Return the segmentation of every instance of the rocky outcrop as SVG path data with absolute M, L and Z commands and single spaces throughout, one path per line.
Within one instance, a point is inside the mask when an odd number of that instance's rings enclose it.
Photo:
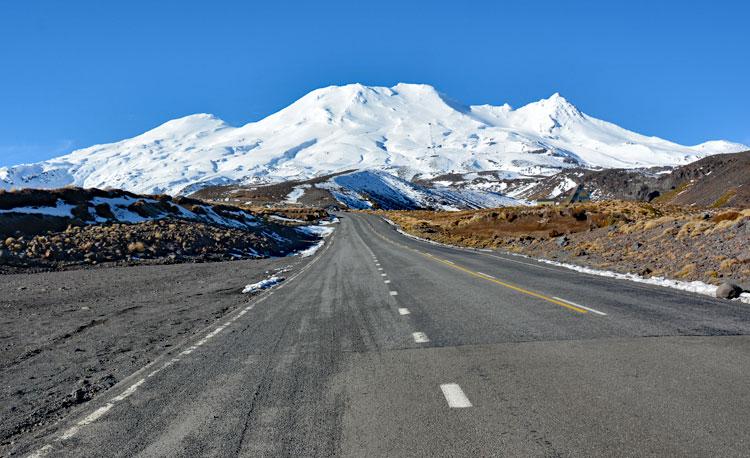
M 733 283 L 723 283 L 719 285 L 715 293 L 717 298 L 728 299 L 734 299 L 740 297 L 744 290 L 740 286 Z
M 122 191 L 87 190 L 72 188 L 51 191 L 39 190 L 25 190 L 17 192 L 0 192 L 0 273 L 32 269 L 53 269 L 104 264 L 200 262 L 287 255 L 293 251 L 306 248 L 317 241 L 317 237 L 295 227 L 290 223 L 280 224 L 245 209 L 184 198 L 172 198 L 168 196 L 141 196 Z

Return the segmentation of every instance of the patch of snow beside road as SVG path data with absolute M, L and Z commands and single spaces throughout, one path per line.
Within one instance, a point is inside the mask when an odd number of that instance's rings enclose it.
M 708 284 L 700 281 L 691 281 L 689 282 L 669 279 L 662 277 L 644 277 L 631 273 L 620 273 L 606 270 L 602 270 L 544 259 L 536 259 L 537 261 L 577 271 L 583 273 L 643 283 L 666 287 L 715 297 L 717 286 Z
M 319 225 L 302 226 L 297 228 L 297 229 L 312 235 L 316 235 L 322 238 L 319 242 L 312 246 L 295 254 L 301 257 L 309 257 L 316 253 L 325 243 L 325 238 L 329 236 L 336 228 L 331 226 L 338 221 L 337 217 L 334 221 L 322 223 Z
M 304 223 L 304 221 L 299 219 L 289 218 L 276 215 L 270 215 L 269 218 L 271 220 L 285 222 L 300 223 Z
M 285 280 L 283 277 L 273 275 L 272 277 L 265 279 L 253 284 L 246 285 L 242 292 L 244 294 L 256 292 L 262 290 L 267 289 Z

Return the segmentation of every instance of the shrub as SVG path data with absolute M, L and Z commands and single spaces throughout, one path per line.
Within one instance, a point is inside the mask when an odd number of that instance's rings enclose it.
M 135 241 L 137 242 L 132 242 L 128 244 L 128 252 L 133 253 L 141 253 L 145 251 L 145 247 L 144 243 L 140 241 Z
M 676 275 L 681 278 L 686 278 L 695 275 L 695 274 L 697 270 L 697 266 L 695 263 L 691 263 L 684 266 L 683 267 Z
M 727 211 L 714 215 L 711 219 L 714 223 L 718 223 L 724 221 L 733 221 L 743 215 L 737 211 Z

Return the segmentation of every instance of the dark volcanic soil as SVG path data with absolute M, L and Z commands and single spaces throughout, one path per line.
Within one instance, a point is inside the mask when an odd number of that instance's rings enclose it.
M 310 258 L 291 257 L 247 261 L 153 266 L 143 266 L 0 276 L 0 371 L 1 375 L 0 402 L 0 456 L 12 448 L 13 441 L 38 429 L 80 406 L 161 355 L 170 352 L 181 342 L 248 301 L 248 296 L 240 294 L 243 286 L 263 279 L 271 272 L 293 265 L 295 271 Z

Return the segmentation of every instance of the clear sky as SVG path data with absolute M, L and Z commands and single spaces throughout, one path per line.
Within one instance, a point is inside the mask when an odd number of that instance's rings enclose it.
M 6 1 L 0 3 L 0 165 L 41 160 L 82 147 L 129 138 L 172 118 L 199 112 L 210 112 L 235 125 L 257 120 L 282 108 L 316 87 L 354 82 L 390 86 L 398 82 L 429 83 L 460 102 L 521 105 L 560 92 L 582 111 L 639 132 L 689 144 L 721 138 L 750 144 L 750 1 L 540 1 L 262 1 Z

